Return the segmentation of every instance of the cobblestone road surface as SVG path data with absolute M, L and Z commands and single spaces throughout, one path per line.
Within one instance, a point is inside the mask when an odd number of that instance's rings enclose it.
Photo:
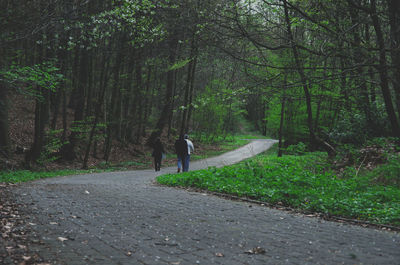
M 154 185 L 156 175 L 171 172 L 175 172 L 175 168 L 163 168 L 159 174 L 149 170 L 72 176 L 44 180 L 23 184 L 15 192 L 23 203 L 31 206 L 32 213 L 29 222 L 35 232 L 40 236 L 40 240 L 32 243 L 31 250 L 38 252 L 45 259 L 55 264 L 171 264 L 175 265 L 210 264 L 357 264 L 400 264 L 400 234 L 327 221 L 298 214 L 293 214 L 248 203 L 228 200 L 210 195 Z M 237 162 L 267 149 L 274 142 L 267 140 L 257 140 L 245 147 L 216 158 L 191 164 L 191 170 L 212 166 L 220 166 Z

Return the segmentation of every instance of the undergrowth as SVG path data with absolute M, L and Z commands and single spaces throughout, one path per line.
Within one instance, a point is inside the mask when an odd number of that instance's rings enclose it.
M 171 174 L 158 177 L 157 181 L 162 184 L 173 186 L 193 187 L 211 191 L 230 194 L 254 199 L 272 204 L 283 205 L 307 212 L 321 213 L 328 216 L 337 216 L 368 221 L 379 224 L 388 224 L 400 226 L 400 188 L 392 183 L 384 184 L 377 181 L 374 174 L 359 174 L 344 178 L 338 177 L 331 167 L 324 153 L 308 153 L 302 156 L 296 156 L 290 155 L 279 158 L 274 155 L 262 155 L 238 164 L 222 168 L 215 168 L 179 174 Z M 374 169 L 380 172 L 392 171 L 392 166 L 385 165 L 390 168 L 381 167 Z M 398 170 L 399 164 L 395 165 Z

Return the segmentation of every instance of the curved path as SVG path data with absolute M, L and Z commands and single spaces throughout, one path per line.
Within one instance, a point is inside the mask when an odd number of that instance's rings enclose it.
M 154 179 L 158 174 L 151 170 L 107 173 L 63 177 L 32 182 L 20 185 L 15 191 L 21 202 L 31 206 L 32 213 L 29 222 L 34 232 L 41 238 L 31 244 L 30 249 L 37 252 L 46 260 L 56 264 L 172 264 L 176 265 L 209 264 L 360 264 L 400 264 L 400 237 L 398 233 L 388 232 L 322 220 L 301 215 L 284 212 L 248 203 L 228 200 L 205 194 L 154 185 Z M 271 140 L 257 140 L 244 147 L 215 158 L 192 163 L 191 170 L 234 163 L 268 149 L 275 142 Z M 175 172 L 175 168 L 163 168 L 160 173 Z

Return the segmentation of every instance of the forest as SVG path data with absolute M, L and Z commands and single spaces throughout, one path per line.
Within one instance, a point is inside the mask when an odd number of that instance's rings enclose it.
M 342 146 L 359 145 L 376 138 L 400 137 L 400 2 L 396 0 L 163 0 L 116 0 L 110 1 L 88 0 L 61 1 L 55 0 L 0 0 L 0 168 L 7 169 L 16 152 L 23 153 L 23 168 L 56 161 L 79 161 L 82 168 L 87 168 L 91 157 L 98 157 L 108 162 L 115 146 L 138 145 L 151 145 L 155 138 L 172 139 L 183 133 L 193 133 L 197 141 L 212 140 L 237 133 L 242 126 L 243 120 L 248 120 L 261 134 L 279 140 L 279 154 L 291 145 L 302 143 L 308 151 L 325 151 L 334 156 Z M 17 107 L 25 108 L 24 117 L 15 113 Z

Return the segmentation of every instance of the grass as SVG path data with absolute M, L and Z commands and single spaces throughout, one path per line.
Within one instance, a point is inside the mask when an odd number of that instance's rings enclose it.
M 74 175 L 78 174 L 93 173 L 102 171 L 100 170 L 69 170 L 47 171 L 35 171 L 23 170 L 20 170 L 16 171 L 1 171 L 0 174 L 0 184 L 1 182 L 8 183 L 17 183 L 31 181 L 44 178 L 48 178 L 60 176 Z
M 32 181 L 45 178 L 49 178 L 63 176 L 83 174 L 88 174 L 104 172 L 122 171 L 129 170 L 133 167 L 136 169 L 142 169 L 151 167 L 151 162 L 146 164 L 141 162 L 131 161 L 125 161 L 127 162 L 115 163 L 100 163 L 97 167 L 88 169 L 89 170 L 74 169 L 58 170 L 52 171 L 40 170 L 36 171 L 24 170 L 4 171 L 0 171 L 0 183 L 18 183 Z
M 232 166 L 221 168 L 215 168 L 179 174 L 164 175 L 157 178 L 158 183 L 174 186 L 192 187 L 254 199 L 272 204 L 283 205 L 301 210 L 305 212 L 321 213 L 325 215 L 342 217 L 367 221 L 374 223 L 400 226 L 400 187 L 395 185 L 383 185 L 377 182 L 367 174 L 345 179 L 338 178 L 330 168 L 324 153 L 309 153 L 302 156 L 286 156 L 279 158 L 274 155 L 264 154 Z

